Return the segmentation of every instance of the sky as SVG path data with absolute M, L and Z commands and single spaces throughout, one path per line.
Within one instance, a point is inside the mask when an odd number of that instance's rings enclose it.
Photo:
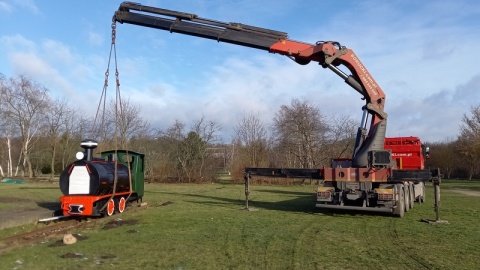
M 337 41 L 354 51 L 386 94 L 386 111 L 388 115 L 387 136 L 417 136 L 428 142 L 441 142 L 457 139 L 463 115 L 469 115 L 471 108 L 480 104 L 480 2 L 476 0 L 390 0 L 354 0 L 334 1 L 312 0 L 221 0 L 142 0 L 140 4 L 196 14 L 200 17 L 225 22 L 236 22 L 286 32 L 290 39 L 313 44 L 318 41 Z M 166 129 L 177 120 L 189 125 L 203 116 L 208 120 L 217 122 L 222 128 L 220 134 L 227 143 L 231 140 L 236 123 L 246 114 L 257 114 L 268 127 L 282 105 L 289 105 L 292 99 L 307 100 L 327 116 L 349 116 L 359 122 L 362 115 L 361 107 L 365 104 L 360 95 L 334 73 L 314 63 L 304 66 L 298 65 L 287 57 L 245 47 L 138 26 L 116 23 L 116 41 L 117 61 L 122 97 L 140 108 L 142 117 L 156 129 Z M 25 75 L 48 88 L 52 96 L 66 99 L 87 116 L 94 117 L 103 88 L 111 44 L 112 17 L 122 1 L 0 0 L 0 72 L 7 77 Z M 107 95 L 111 98 L 115 96 L 114 66 L 111 65 Z

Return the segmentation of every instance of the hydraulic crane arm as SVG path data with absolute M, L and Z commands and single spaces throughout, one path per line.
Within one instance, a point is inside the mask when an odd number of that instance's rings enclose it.
M 187 13 L 146 6 L 130 2 L 123 2 L 113 17 L 114 21 L 159 29 L 182 34 L 190 35 L 263 50 L 292 57 L 300 64 L 307 64 L 311 61 L 315 61 L 332 70 L 346 80 L 349 84 L 366 98 L 373 97 L 378 100 L 386 96 L 352 50 L 343 47 L 337 42 L 320 42 L 315 45 L 288 39 L 288 33 L 237 23 L 227 23 L 201 18 L 194 14 Z M 345 65 L 352 73 L 361 76 L 362 84 L 356 78 L 347 75 L 334 67 L 341 64 Z
M 289 39 L 287 33 L 238 23 L 227 23 L 198 17 L 198 15 L 152 7 L 130 2 L 123 2 L 113 16 L 113 22 L 125 23 L 165 30 L 171 32 L 194 36 L 268 51 L 272 53 L 277 53 L 291 58 L 300 64 L 305 65 L 312 61 L 317 62 L 324 68 L 328 68 L 341 77 L 349 85 L 362 95 L 366 102 L 362 124 L 358 132 L 352 164 L 356 167 L 367 167 L 367 152 L 371 150 L 382 150 L 385 136 L 387 115 L 384 111 L 385 95 L 383 91 L 353 51 L 341 45 L 337 42 L 319 42 L 312 44 L 296 41 Z M 366 134 L 367 112 L 372 116 L 368 134 Z M 345 73 L 337 66 L 344 66 L 350 71 L 351 75 Z
M 287 34 L 282 32 L 255 27 L 236 23 L 225 23 L 197 17 L 197 15 L 146 6 L 129 2 L 123 2 L 114 16 L 114 21 L 165 30 L 172 32 L 195 36 L 254 48 L 268 51 L 272 45 L 282 39 L 287 39 Z

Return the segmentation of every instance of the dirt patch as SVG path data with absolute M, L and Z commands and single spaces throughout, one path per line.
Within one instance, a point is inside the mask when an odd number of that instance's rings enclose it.
M 171 204 L 174 202 L 168 201 L 165 202 L 159 205 L 162 206 L 166 206 Z
M 103 260 L 109 259 L 113 259 L 117 257 L 116 255 L 112 254 L 105 254 L 101 256 L 100 259 L 105 259 Z
M 83 254 L 78 253 L 74 253 L 68 252 L 70 253 L 66 253 L 60 256 L 60 258 L 83 258 Z
M 38 221 L 39 219 L 52 216 L 52 211 L 47 209 L 41 208 L 35 209 L 22 209 L 13 211 L 5 212 L 0 213 L 0 229 L 8 228 L 13 227 L 20 226 L 25 224 L 34 223 Z
M 15 203 L 24 202 L 28 202 L 33 201 L 28 199 L 22 198 L 5 197 L 0 197 L 0 203 Z
M 466 189 L 451 189 L 451 191 L 465 195 L 471 196 L 475 196 L 480 197 L 480 191 L 474 191 Z
M 107 253 L 100 256 L 100 258 L 94 258 L 94 260 L 95 264 L 100 265 L 107 262 L 112 263 L 112 260 L 116 259 L 117 257 L 116 255 Z
M 103 229 L 110 229 L 125 225 L 134 225 L 138 224 L 139 221 L 134 219 L 130 220 L 115 219 L 115 220 L 110 221 L 104 225 Z

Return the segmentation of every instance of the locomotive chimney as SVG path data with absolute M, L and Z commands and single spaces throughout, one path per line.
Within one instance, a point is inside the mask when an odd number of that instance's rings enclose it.
M 91 139 L 85 139 L 87 140 L 83 140 L 80 145 L 81 145 L 82 148 L 85 149 L 86 159 L 88 161 L 92 161 L 93 159 L 93 149 L 95 149 L 98 145 L 99 144 L 95 141 Z

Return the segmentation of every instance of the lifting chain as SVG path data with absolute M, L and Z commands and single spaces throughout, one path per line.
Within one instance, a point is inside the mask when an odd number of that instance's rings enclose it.
M 119 72 L 118 69 L 116 51 L 116 22 L 114 21 L 111 26 L 112 30 L 111 44 L 107 67 L 105 74 L 104 84 L 103 89 L 98 106 L 91 132 L 91 138 L 95 135 L 105 135 L 105 122 L 106 102 L 110 65 L 113 52 L 115 70 L 116 89 L 115 112 L 115 129 L 114 133 L 115 157 L 117 157 L 118 143 L 118 129 L 119 117 L 123 115 L 123 108 L 121 100 Z M 114 176 L 112 195 L 101 208 L 99 212 L 103 212 L 108 205 L 109 200 L 114 200 L 115 205 L 118 202 L 114 199 L 117 185 L 118 172 L 117 167 L 118 163 L 115 161 Z M 127 162 L 129 174 L 130 191 L 126 200 L 127 202 L 132 192 L 132 182 L 130 168 L 130 161 L 127 157 Z M 102 112 L 101 123 L 97 129 L 98 118 L 100 111 Z M 125 141 L 125 145 L 122 146 L 126 151 L 128 157 L 128 148 Z M 102 104 L 103 106 L 102 110 L 101 110 Z
M 116 48 L 115 44 L 116 36 L 116 22 L 112 22 L 111 29 L 112 27 L 111 36 L 111 44 L 107 66 L 107 68 L 105 72 L 105 76 L 103 90 L 99 102 L 90 135 L 91 139 L 105 132 L 104 131 L 105 119 L 106 99 L 109 77 L 110 72 L 109 72 L 111 61 L 112 56 L 112 52 L 114 53 L 114 57 L 116 72 L 115 70 L 117 92 L 119 89 L 120 83 L 119 78 L 119 74 L 117 66 L 116 55 Z M 100 112 L 102 112 L 101 120 L 98 119 Z M 97 123 L 100 121 L 99 127 L 97 131 Z

